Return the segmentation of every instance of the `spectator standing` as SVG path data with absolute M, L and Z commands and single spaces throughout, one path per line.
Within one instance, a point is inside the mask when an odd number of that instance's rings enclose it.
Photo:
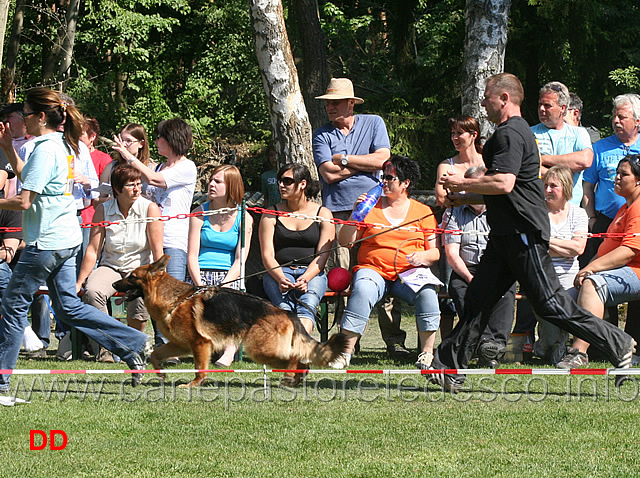
M 70 174 L 68 155 L 72 152 L 78 155 L 78 143 L 81 133 L 82 117 L 76 108 L 61 99 L 59 94 L 47 88 L 33 88 L 27 91 L 24 109 L 25 122 L 29 133 L 37 136 L 35 149 L 28 163 L 18 158 L 12 145 L 10 131 L 4 124 L 0 124 L 0 145 L 23 183 L 22 193 L 12 198 L 0 200 L 0 209 L 23 210 L 23 237 L 26 245 L 3 297 L 2 310 L 3 319 L 0 323 L 0 370 L 15 369 L 24 329 L 28 325 L 27 309 L 39 287 L 47 283 L 52 304 L 58 319 L 76 328 L 119 356 L 134 370 L 144 369 L 146 362 L 146 335 L 127 327 L 95 308 L 81 302 L 75 290 L 76 266 L 75 261 L 82 241 L 82 237 L 76 214 L 77 210 L 69 182 Z M 9 392 L 10 375 L 4 373 L 0 378 L 0 392 Z M 137 385 L 141 380 L 141 374 L 132 374 L 132 385 Z M 57 131 L 61 125 L 64 132 Z
M 605 232 L 619 209 L 625 203 L 625 199 L 615 193 L 614 188 L 617 166 L 620 160 L 628 154 L 640 154 L 640 97 L 636 94 L 624 94 L 616 97 L 613 101 L 612 123 L 614 134 L 597 142 L 593 145 L 594 155 L 593 165 L 584 172 L 584 190 L 583 205 L 588 214 L 590 233 L 601 233 Z M 585 253 L 581 259 L 581 268 L 595 255 L 602 238 L 589 238 Z
M 158 164 L 154 171 L 149 169 L 142 159 L 127 149 L 132 145 L 121 135 L 115 136 L 115 149 L 127 163 L 139 170 L 143 180 L 148 186 L 145 196 L 157 204 L 162 216 L 173 216 L 190 213 L 197 176 L 196 165 L 186 156 L 193 143 L 192 128 L 181 118 L 160 121 L 155 130 L 157 152 L 166 158 L 166 162 Z M 182 281 L 186 279 L 187 256 L 187 247 L 189 228 L 188 220 L 173 218 L 164 223 L 163 243 L 164 253 L 170 256 L 166 271 L 173 277 Z M 156 346 L 167 343 L 153 321 Z M 171 362 L 178 363 L 177 358 L 170 358 Z
M 263 206 L 266 208 L 270 208 L 274 205 L 280 202 L 279 187 L 277 181 L 277 164 L 275 148 L 271 144 L 267 151 L 268 168 L 261 176 L 261 188 L 264 199 Z
M 588 133 L 592 144 L 600 140 L 601 138 L 599 130 L 593 125 L 584 126 L 582 123 L 582 118 L 584 105 L 582 100 L 576 93 L 570 92 L 569 95 L 569 103 L 567 111 L 565 115 L 565 122 L 570 125 L 584 127 Z
M 364 114 L 354 115 L 354 105 L 364 103 L 363 99 L 355 96 L 352 81 L 346 78 L 332 78 L 324 95 L 315 98 L 325 101 L 325 109 L 329 119 L 329 123 L 315 130 L 312 137 L 314 160 L 319 172 L 322 189 L 322 204 L 338 219 L 345 220 L 349 219 L 355 201 L 362 194 L 367 192 L 379 182 L 380 171 L 384 162 L 390 158 L 390 143 L 386 127 L 382 118 L 376 115 Z M 412 355 L 405 347 L 406 334 L 400 327 L 401 315 L 400 307 L 392 305 L 394 301 L 390 300 L 378 307 L 378 319 L 382 335 L 390 355 L 397 358 L 406 358 Z M 335 241 L 336 246 L 329 259 L 329 267 L 342 267 L 349 270 L 355 265 L 357 248 L 349 249 L 342 247 Z M 336 236 L 341 227 L 338 223 L 336 230 Z
M 89 148 L 90 155 L 98 178 L 102 178 L 102 174 L 104 170 L 113 160 L 110 155 L 96 148 L 96 142 L 100 133 L 100 125 L 96 119 L 85 115 L 85 121 L 83 127 L 83 133 L 80 138 L 83 143 Z M 85 214 L 83 211 L 83 222 L 87 223 L 91 221 L 96 207 L 101 199 L 97 198 L 92 200 L 92 205 L 87 210 Z
M 33 140 L 34 136 L 28 134 L 26 128 L 23 116 L 23 103 L 10 103 L 0 112 L 0 116 L 3 123 L 9 123 L 12 137 L 13 146 L 16 151 L 20 151 L 21 147 L 26 143 Z M 15 175 L 5 182 L 4 193 L 4 197 L 9 198 L 14 196 L 19 192 L 18 179 Z
M 105 168 L 100 176 L 100 183 L 110 183 L 110 180 L 112 168 L 119 164 L 127 164 L 127 158 L 136 157 L 143 165 L 152 170 L 156 170 L 157 164 L 151 161 L 148 138 L 144 126 L 136 123 L 129 123 L 122 128 L 118 136 L 114 136 L 115 145 L 113 146 L 115 158 Z M 143 176 L 143 183 L 142 196 L 148 199 L 152 199 L 150 192 L 147 192 L 148 185 L 145 181 Z M 103 201 L 112 196 L 107 194 L 102 199 Z M 120 142 L 116 141 L 116 137 Z
M 593 157 L 593 152 L 590 139 L 586 129 L 566 123 L 565 119 L 569 102 L 569 92 L 566 86 L 559 82 L 549 82 L 542 87 L 539 94 L 538 109 L 538 115 L 540 123 L 531 128 L 538 144 L 543 167 L 543 174 L 549 168 L 555 165 L 563 165 L 569 167 L 573 174 L 573 191 L 571 203 L 579 206 L 582 199 L 582 185 L 583 171 L 592 165 Z

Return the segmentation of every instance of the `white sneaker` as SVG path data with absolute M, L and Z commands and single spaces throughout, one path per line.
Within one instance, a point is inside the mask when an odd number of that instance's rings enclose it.
M 347 368 L 350 364 L 350 362 L 351 356 L 345 353 L 341 353 L 336 359 L 329 363 L 328 364 L 329 367 L 336 369 L 342 369 Z
M 434 358 L 434 354 L 428 351 L 420 353 L 415 364 L 417 368 L 422 370 L 426 370 L 430 368 Z

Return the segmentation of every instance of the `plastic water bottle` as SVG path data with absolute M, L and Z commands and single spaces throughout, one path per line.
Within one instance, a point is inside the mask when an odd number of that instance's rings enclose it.
M 352 214 L 353 220 L 360 222 L 364 220 L 367 215 L 375 205 L 380 197 L 382 193 L 384 183 L 380 182 L 367 192 L 366 198 L 357 205 Z

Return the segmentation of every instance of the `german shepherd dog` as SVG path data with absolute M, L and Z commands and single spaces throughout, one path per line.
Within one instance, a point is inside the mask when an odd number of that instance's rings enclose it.
M 165 255 L 153 264 L 138 267 L 127 277 L 112 284 L 117 291 L 126 293 L 126 301 L 143 296 L 146 309 L 168 341 L 153 352 L 150 358 L 154 368 L 159 370 L 164 360 L 170 357 L 193 355 L 196 368 L 200 370 L 207 369 L 213 352 L 222 351 L 228 344 L 243 345 L 245 353 L 255 362 L 269 365 L 273 368 L 304 370 L 311 363 L 320 366 L 325 366 L 345 351 L 345 336 L 340 333 L 334 335 L 325 343 L 320 343 L 309 336 L 295 314 L 281 309 L 258 297 L 228 288 L 218 287 L 199 288 L 173 278 L 165 271 L 170 256 Z M 287 372 L 281 383 L 290 386 L 298 385 L 304 373 Z M 197 372 L 194 380 L 183 386 L 192 388 L 200 385 L 206 380 L 206 372 Z M 159 374 L 162 380 L 165 374 Z

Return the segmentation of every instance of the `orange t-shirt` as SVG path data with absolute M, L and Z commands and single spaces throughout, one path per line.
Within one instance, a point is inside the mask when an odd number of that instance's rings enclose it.
M 640 233 L 640 201 L 636 200 L 629 207 L 625 204 L 619 209 L 609 227 L 606 233 Z M 631 236 L 627 237 L 605 237 L 598 250 L 597 256 L 600 257 L 620 246 L 626 246 L 636 251 L 636 254 L 627 265 L 640 277 L 640 236 Z
M 386 280 L 397 280 L 397 274 L 416 267 L 408 263 L 406 256 L 411 253 L 430 249 L 427 239 L 436 232 L 415 232 L 398 229 L 385 232 L 369 239 L 365 239 L 381 232 L 385 229 L 368 227 L 363 234 L 363 240 L 357 255 L 358 263 L 353 269 L 354 273 L 359 269 L 364 267 L 375 270 Z M 410 200 L 410 205 L 403 224 L 422 217 L 422 219 L 405 226 L 433 230 L 437 229 L 437 222 L 430 207 L 422 204 L 414 200 Z M 391 225 L 384 215 L 380 200 L 365 218 L 364 223 Z

